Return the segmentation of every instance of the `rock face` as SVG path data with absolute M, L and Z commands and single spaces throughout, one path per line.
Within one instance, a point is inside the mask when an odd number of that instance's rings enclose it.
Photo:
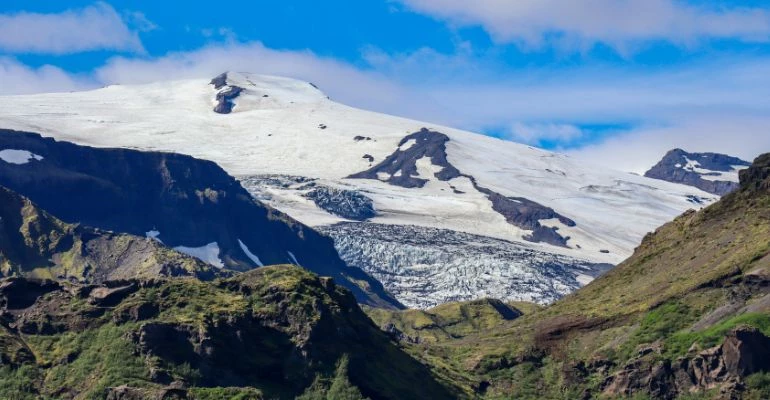
M 675 149 L 668 152 L 661 161 L 645 173 L 646 177 L 694 186 L 707 192 L 722 196 L 733 191 L 739 187 L 737 172 L 752 164 L 738 158 L 716 153 L 689 153 L 681 149 Z
M 222 114 L 227 114 L 231 113 L 235 105 L 234 100 L 242 93 L 244 89 L 238 86 L 227 84 L 227 73 L 223 73 L 211 80 L 210 84 L 213 85 L 217 92 L 215 99 L 216 105 L 213 110 L 217 113 Z
M 202 282 L 194 280 L 131 280 L 87 286 L 18 279 L 0 281 L 0 305 L 3 317 L 0 333 L 0 356 L 31 372 L 15 378 L 18 385 L 0 387 L 0 398 L 101 398 L 128 399 L 206 398 L 293 399 L 304 393 L 312 398 L 342 398 L 335 394 L 343 385 L 346 393 L 357 393 L 358 398 L 387 399 L 451 399 L 450 389 L 439 384 L 427 369 L 399 348 L 366 317 L 351 294 L 331 281 L 294 266 L 263 267 L 218 282 Z M 1 368 L 0 379 L 8 379 L 12 371 Z M 82 379 L 92 371 L 100 371 L 95 379 Z M 98 302 L 83 300 L 97 298 Z
M 398 303 L 389 296 L 375 280 L 356 268 L 348 268 L 338 255 L 331 240 L 285 215 L 254 200 L 240 184 L 214 163 L 176 154 L 117 149 L 92 148 L 48 139 L 32 133 L 0 130 L 0 148 L 26 150 L 42 158 L 22 164 L 0 162 L 0 184 L 26 197 L 65 222 L 139 236 L 150 236 L 168 246 L 230 270 L 244 271 L 263 265 L 289 263 L 299 264 L 322 275 L 332 276 L 352 290 L 361 301 L 374 305 L 398 307 Z M 367 282 L 364 290 L 354 282 Z
M 752 165 L 752 166 L 740 172 L 740 180 L 741 186 L 748 189 L 761 190 L 766 190 L 770 189 L 770 154 L 763 154 L 756 159 Z
M 388 177 L 384 180 L 393 185 L 409 188 L 421 188 L 427 183 L 426 179 L 420 178 L 417 168 L 417 162 L 423 158 L 429 158 L 432 164 L 442 169 L 434 174 L 436 178 L 445 181 L 461 176 L 460 172 L 447 161 L 446 144 L 449 140 L 446 135 L 423 128 L 419 131 L 406 136 L 398 144 L 399 148 L 395 152 L 373 167 L 365 171 L 350 175 L 348 178 L 355 179 L 380 179 L 380 173 Z
M 770 339 L 755 328 L 747 327 L 739 327 L 730 332 L 721 345 L 704 350 L 692 356 L 678 358 L 676 361 L 650 362 L 650 358 L 642 358 L 632 361 L 603 383 L 603 393 L 612 396 L 628 395 L 640 392 L 648 392 L 654 399 L 675 399 L 678 395 L 696 391 L 705 391 L 719 387 L 728 398 L 737 397 L 743 386 L 741 381 L 751 374 L 759 372 L 770 372 Z
M 143 277 L 170 276 L 192 276 L 205 280 L 231 275 L 226 271 L 222 271 L 195 258 L 170 249 L 153 239 L 126 234 L 119 234 L 83 226 L 64 223 L 41 209 L 29 200 L 0 185 L 0 273 L 5 276 L 16 275 L 88 282 L 100 282 L 108 280 Z

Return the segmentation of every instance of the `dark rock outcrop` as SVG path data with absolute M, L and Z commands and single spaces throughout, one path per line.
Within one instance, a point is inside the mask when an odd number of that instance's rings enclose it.
M 20 165 L 0 163 L 0 184 L 26 197 L 65 222 L 80 224 L 106 230 L 144 236 L 150 231 L 160 232 L 157 237 L 165 246 L 195 248 L 216 242 L 219 251 L 218 257 L 226 269 L 244 271 L 259 266 L 244 248 L 266 265 L 296 262 L 318 274 L 334 277 L 337 282 L 349 288 L 361 301 L 378 306 L 400 307 L 399 303 L 386 293 L 378 282 L 359 269 L 349 267 L 339 258 L 332 240 L 280 212 L 258 202 L 232 177 L 214 163 L 177 154 L 119 149 L 93 148 L 41 137 L 37 134 L 0 129 L 0 148 L 23 149 L 42 156 L 42 160 Z M 362 287 L 354 282 L 367 282 Z
M 475 177 L 462 173 L 447 160 L 446 143 L 451 139 L 445 134 L 424 128 L 403 138 L 399 143 L 399 148 L 381 162 L 367 170 L 350 175 L 348 179 L 369 179 L 382 180 L 390 184 L 407 188 L 422 188 L 429 180 L 418 176 L 417 161 L 424 157 L 428 157 L 433 165 L 442 168 L 433 175 L 442 182 L 461 177 L 469 178 L 476 190 L 486 195 L 492 203 L 493 209 L 504 217 L 508 223 L 523 229 L 533 231 L 523 239 L 534 242 L 542 242 L 566 248 L 569 237 L 562 237 L 558 232 L 558 228 L 546 227 L 540 224 L 539 220 L 557 218 L 561 223 L 571 227 L 576 225 L 574 221 L 559 214 L 551 208 L 522 197 L 508 197 L 479 185 Z M 453 187 L 454 194 L 464 194 Z M 380 178 L 387 175 L 386 179 Z M 368 158 L 371 162 L 374 158 Z
M 216 96 L 217 105 L 215 106 L 214 111 L 220 114 L 227 114 L 231 113 L 235 105 L 235 99 L 243 92 L 243 88 L 236 86 L 228 86 L 227 88 L 219 91 Z
M 692 356 L 682 357 L 672 362 L 667 360 L 656 362 L 644 357 L 633 360 L 605 381 L 602 387 L 603 393 L 610 396 L 629 395 L 640 392 L 647 393 L 655 399 L 674 399 L 680 394 L 696 391 L 702 391 L 720 388 L 727 398 L 735 398 L 742 388 L 744 378 L 756 372 L 770 372 L 770 339 L 753 327 L 738 327 L 730 332 L 721 345 L 701 351 Z
M 770 190 L 770 152 L 757 157 L 752 165 L 747 169 L 740 171 L 739 175 L 741 187 L 756 190 Z
M 349 179 L 379 179 L 378 174 L 387 174 L 388 178 L 384 180 L 393 185 L 409 188 L 421 188 L 427 183 L 427 179 L 419 178 L 416 164 L 418 160 L 424 157 L 428 157 L 434 165 L 442 167 L 441 171 L 435 173 L 435 177 L 440 180 L 445 181 L 461 176 L 460 172 L 447 161 L 446 144 L 450 139 L 444 134 L 423 128 L 421 130 L 406 136 L 399 143 L 399 149 L 379 163 L 368 170 L 350 175 Z M 404 145 L 410 145 L 402 150 Z
M 546 227 L 540 224 L 540 220 L 549 219 L 557 219 L 563 224 L 570 227 L 577 226 L 574 221 L 559 214 L 551 208 L 521 197 L 507 197 L 495 192 L 480 186 L 473 180 L 475 188 L 479 191 L 486 194 L 491 202 L 493 209 L 503 216 L 504 216 L 507 222 L 520 228 L 533 231 L 523 239 L 535 242 L 542 242 L 563 247 L 567 247 L 568 236 L 563 238 L 558 232 L 558 228 L 554 227 Z
M 693 186 L 710 193 L 722 196 L 736 190 L 739 186 L 737 182 L 724 180 L 704 179 L 704 176 L 719 176 L 719 173 L 733 171 L 734 167 L 747 166 L 752 164 L 738 158 L 716 153 L 689 153 L 681 149 L 673 149 L 666 154 L 662 160 L 645 173 L 646 177 Z M 690 165 L 697 162 L 699 168 L 713 172 L 696 172 Z
M 213 85 L 216 90 L 218 90 L 226 86 L 227 86 L 227 72 L 225 72 L 217 76 L 210 81 L 210 84 Z
M 218 91 L 215 98 L 216 103 L 217 103 L 213 110 L 217 113 L 222 114 L 227 114 L 231 113 L 235 105 L 235 99 L 245 90 L 241 87 L 228 84 L 228 73 L 225 72 L 212 79 L 210 83 Z

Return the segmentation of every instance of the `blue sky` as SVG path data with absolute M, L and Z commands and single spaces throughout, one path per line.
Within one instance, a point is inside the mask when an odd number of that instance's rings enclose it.
M 38 1 L 4 0 L 0 5 L 0 95 L 88 89 L 110 84 L 211 76 L 226 69 L 291 76 L 315 82 L 334 99 L 350 105 L 473 130 L 511 140 L 571 153 L 625 169 L 639 170 L 671 147 L 729 152 L 747 158 L 770 148 L 770 5 L 765 1 L 689 0 L 483 0 L 284 1 L 174 2 L 150 1 Z

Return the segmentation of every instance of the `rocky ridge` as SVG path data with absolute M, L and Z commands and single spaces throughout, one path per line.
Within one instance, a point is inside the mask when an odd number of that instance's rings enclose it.
M 717 153 L 689 153 L 681 149 L 673 149 L 666 154 L 663 159 L 645 173 L 646 177 L 694 186 L 707 192 L 723 196 L 739 188 L 737 171 L 747 167 L 752 164 L 739 158 Z
M 335 277 L 340 284 L 346 285 L 361 302 L 387 307 L 401 307 L 377 282 L 359 269 L 348 267 L 339 257 L 331 240 L 282 213 L 257 201 L 232 177 L 214 163 L 179 154 L 140 151 L 127 149 L 93 148 L 55 140 L 26 132 L 0 130 L 0 148 L 23 150 L 41 157 L 21 164 L 0 161 L 0 184 L 28 198 L 46 211 L 67 223 L 76 223 L 107 231 L 150 237 L 173 249 L 195 256 L 212 265 L 234 271 L 245 271 L 264 265 L 290 263 L 299 264 L 322 275 Z

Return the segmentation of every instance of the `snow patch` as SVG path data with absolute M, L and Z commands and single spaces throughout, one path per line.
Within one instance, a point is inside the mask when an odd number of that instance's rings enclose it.
M 594 280 L 595 278 L 591 276 L 584 274 L 577 274 L 576 279 L 580 284 L 584 286 L 588 284 Z
M 714 181 L 724 181 L 739 182 L 739 171 L 740 171 L 749 167 L 743 166 L 739 166 L 733 165 L 731 171 L 723 172 L 725 171 L 712 171 L 719 175 L 702 175 L 701 178 L 705 180 Z
M 175 250 L 185 254 L 189 255 L 216 267 L 219 268 L 224 268 L 224 262 L 219 257 L 220 249 L 217 242 L 213 242 L 201 247 L 191 247 L 179 246 L 172 248 Z
M 444 167 L 433 164 L 432 159 L 427 156 L 423 156 L 415 162 L 416 167 L 417 171 L 417 177 L 430 180 L 434 178 L 436 174 L 442 171 Z
M 156 230 L 151 230 L 147 232 L 146 233 L 146 237 L 157 241 L 161 243 L 163 243 L 162 240 L 159 239 L 160 232 Z
M 26 164 L 33 159 L 38 161 L 43 159 L 43 157 L 25 150 L 6 149 L 4 150 L 0 150 L 0 159 L 8 163 L 19 165 Z
M 400 146 L 399 145 L 399 150 L 403 152 L 409 149 L 417 143 L 416 139 L 409 139 Z
M 298 266 L 300 265 L 295 256 L 291 251 L 287 251 L 288 254 L 293 263 Z
M 685 157 L 687 164 L 683 169 L 700 174 L 702 179 L 710 181 L 722 181 L 739 182 L 739 171 L 748 167 L 747 166 L 737 165 L 732 165 L 732 171 L 717 171 L 701 168 L 701 164 L 697 161 L 691 160 L 689 158 Z
M 238 238 L 238 242 L 243 252 L 256 264 L 261 267 L 265 266 L 264 265 L 258 257 L 250 251 L 246 245 L 239 239 Z

